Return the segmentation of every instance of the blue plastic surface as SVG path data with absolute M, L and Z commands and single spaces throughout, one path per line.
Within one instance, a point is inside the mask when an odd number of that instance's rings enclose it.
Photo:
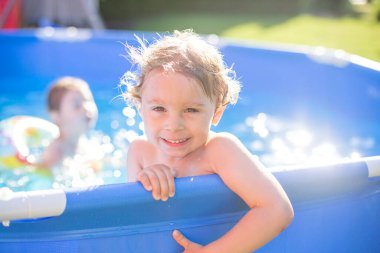
M 0 227 L 0 252 L 159 252 L 180 252 L 180 248 L 171 237 L 172 229 L 180 229 L 191 239 L 200 243 L 207 243 L 219 237 L 235 224 L 238 219 L 248 210 L 242 200 L 229 190 L 215 174 L 207 176 L 193 177 L 177 179 L 177 192 L 175 197 L 166 202 L 154 201 L 149 193 L 136 183 L 112 185 L 83 189 L 75 189 L 67 191 L 67 208 L 61 216 L 42 220 L 13 222 L 9 228 Z M 345 164 L 278 172 L 274 173 L 287 192 L 295 208 L 295 218 L 292 224 L 281 234 L 257 252 L 377 252 L 380 248 L 378 237 L 380 230 L 380 180 L 370 181 L 367 176 L 368 170 L 365 162 L 354 162 Z

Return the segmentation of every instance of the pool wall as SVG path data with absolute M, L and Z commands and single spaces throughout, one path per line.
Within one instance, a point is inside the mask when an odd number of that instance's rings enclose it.
M 242 200 L 229 190 L 216 175 L 203 176 L 177 179 L 177 191 L 175 197 L 166 202 L 156 201 L 138 183 L 109 185 L 90 188 L 66 190 L 67 203 L 64 212 L 60 216 L 43 219 L 18 221 L 11 222 L 9 227 L 0 227 L 0 252 L 182 252 L 171 236 L 172 229 L 179 229 L 191 239 L 199 243 L 207 243 L 216 239 L 231 228 L 248 209 Z M 354 162 L 334 164 L 327 166 L 303 168 L 274 172 L 275 176 L 283 186 L 290 198 L 295 210 L 295 218 L 292 224 L 276 238 L 257 252 L 378 252 L 380 248 L 378 237 L 380 230 L 380 157 L 369 158 L 376 167 L 371 166 L 377 177 L 369 178 L 368 159 Z
M 207 243 L 219 237 L 232 227 L 247 210 L 247 206 L 236 195 L 226 188 L 216 175 L 177 179 L 177 191 L 175 197 L 166 202 L 156 202 L 138 183 L 106 185 L 88 188 L 65 190 L 66 207 L 63 213 L 56 217 L 11 221 L 9 227 L 0 226 L 0 252 L 181 252 L 181 247 L 174 242 L 171 236 L 172 229 L 179 229 L 191 239 L 199 243 Z M 326 51 L 297 48 L 290 50 L 249 45 L 219 40 L 219 45 L 228 62 L 235 63 L 235 69 L 245 85 L 240 103 L 252 103 L 255 110 L 281 114 L 285 117 L 313 113 L 316 125 L 333 118 L 342 131 L 350 129 L 354 132 L 372 134 L 376 142 L 379 136 L 380 94 L 380 64 L 358 57 Z M 274 175 L 280 182 L 289 196 L 295 209 L 295 220 L 285 231 L 257 252 L 380 252 L 380 197 L 379 148 L 376 146 L 367 153 L 371 158 L 313 167 L 287 168 L 279 166 Z M 0 32 L 0 95 L 46 90 L 46 84 L 63 75 L 74 75 L 86 79 L 94 89 L 115 88 L 121 75 L 131 67 L 123 57 L 122 43 L 133 38 L 133 33 L 111 31 L 94 33 L 84 30 L 67 29 L 61 30 L 44 29 L 34 30 Z M 258 103 L 270 97 L 278 103 Z M 254 99 L 250 102 L 244 97 L 252 92 Z M 2 117 L 14 116 L 8 112 L 1 110 Z M 356 128 L 361 124 L 365 125 L 366 129 Z M 6 201 L 0 199 L 0 205 L 5 205 Z

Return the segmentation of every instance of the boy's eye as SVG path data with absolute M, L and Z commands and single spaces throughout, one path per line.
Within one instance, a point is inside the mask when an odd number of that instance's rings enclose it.
M 157 107 L 153 107 L 153 111 L 161 112 L 165 112 L 165 108 L 161 106 L 155 106 Z
M 188 108 L 184 111 L 187 112 L 192 113 L 199 112 L 199 110 L 194 108 Z

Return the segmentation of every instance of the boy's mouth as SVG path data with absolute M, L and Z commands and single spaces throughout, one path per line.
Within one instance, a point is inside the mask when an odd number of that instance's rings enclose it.
M 191 138 L 176 139 L 172 139 L 160 138 L 163 140 L 167 143 L 174 144 L 181 144 L 185 142 Z

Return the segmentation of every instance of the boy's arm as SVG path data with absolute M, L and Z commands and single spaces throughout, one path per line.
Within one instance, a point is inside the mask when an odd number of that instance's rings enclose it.
M 285 192 L 275 178 L 269 173 L 265 171 L 263 167 L 249 152 L 237 138 L 227 134 L 217 137 L 210 143 L 211 153 L 208 154 L 213 161 L 215 171 L 222 179 L 227 186 L 244 200 L 247 205 L 251 208 L 235 226 L 222 237 L 202 248 L 201 252 L 251 252 L 259 248 L 271 240 L 281 232 L 291 221 L 293 217 L 293 210 L 289 200 Z M 190 247 L 195 247 L 192 243 L 178 233 L 173 237 L 182 245 L 187 245 Z M 189 250 L 185 252 L 198 252 Z
M 42 154 L 40 159 L 34 163 L 32 164 L 35 166 L 40 169 L 50 169 L 56 165 L 62 158 L 59 142 L 55 139 L 44 151 Z

